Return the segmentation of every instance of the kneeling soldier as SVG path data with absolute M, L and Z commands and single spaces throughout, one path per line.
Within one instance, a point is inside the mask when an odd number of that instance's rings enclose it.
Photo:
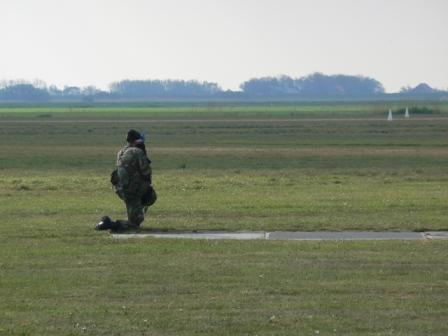
M 144 139 L 140 133 L 132 129 L 127 132 L 127 145 L 117 153 L 117 168 L 111 176 L 111 181 L 115 188 L 117 195 L 125 202 L 127 211 L 128 220 L 122 220 L 112 221 L 108 216 L 104 216 L 101 221 L 95 228 L 98 230 L 105 230 L 109 229 L 116 230 L 121 230 L 134 229 L 138 228 L 144 219 L 145 207 L 151 204 L 145 203 L 148 193 L 153 196 L 152 204 L 155 202 L 155 193 L 151 185 L 152 172 L 150 164 L 152 162 L 148 159 L 144 143 Z

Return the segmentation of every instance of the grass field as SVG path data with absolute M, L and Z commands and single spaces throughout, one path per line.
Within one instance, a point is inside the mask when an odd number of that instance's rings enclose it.
M 101 117 L 112 118 L 145 118 L 149 116 L 154 119 L 159 118 L 172 118 L 177 119 L 183 116 L 187 118 L 196 117 L 217 118 L 224 117 L 228 118 L 234 116 L 238 117 L 259 116 L 275 118 L 308 117 L 313 117 L 317 114 L 321 116 L 362 116 L 366 117 L 370 116 L 383 117 L 390 107 L 397 112 L 407 106 L 419 113 L 436 115 L 448 113 L 448 103 L 443 101 L 435 102 L 416 101 L 400 102 L 377 101 L 369 103 L 361 102 L 307 102 L 299 103 L 287 102 L 281 103 L 277 102 L 267 103 L 242 102 L 230 103 L 217 102 L 179 103 L 142 103 L 109 105 L 103 104 L 90 105 L 86 104 L 75 104 L 45 105 L 37 106 L 0 104 L 0 119 L 17 118 L 57 119 L 61 118 L 66 120 L 72 118 L 96 118 Z M 420 111 L 421 107 L 430 111 Z
M 0 250 L 0 335 L 416 335 L 446 335 L 448 331 L 444 318 L 448 309 L 448 249 L 445 242 L 224 242 L 146 240 L 114 241 L 105 233 L 92 231 L 93 226 L 104 213 L 120 219 L 125 215 L 123 205 L 111 190 L 108 179 L 127 129 L 133 127 L 147 132 L 154 173 L 153 182 L 160 198 L 143 225 L 151 229 L 174 230 L 448 230 L 448 136 L 448 110 L 444 104 L 430 105 L 431 113 L 406 120 L 399 116 L 394 122 L 386 122 L 387 108 L 378 104 L 313 105 L 148 107 L 121 109 L 107 107 L 80 109 L 62 107 L 0 108 Z

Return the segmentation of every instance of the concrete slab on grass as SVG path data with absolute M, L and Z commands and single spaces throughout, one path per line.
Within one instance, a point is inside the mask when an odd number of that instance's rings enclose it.
M 423 234 L 418 232 L 369 232 L 355 231 L 333 232 L 319 231 L 317 232 L 274 232 L 268 233 L 268 239 L 273 240 L 408 240 L 423 239 L 425 238 Z
M 424 234 L 427 239 L 448 239 L 448 231 L 437 231 L 433 232 L 425 232 Z
M 211 240 L 215 239 L 234 240 L 247 240 L 266 239 L 266 232 L 186 232 L 178 233 L 162 232 L 157 233 L 123 233 L 111 234 L 115 238 L 123 239 L 130 238 L 143 238 L 147 237 L 160 238 L 167 238 L 190 239 L 204 239 Z
M 193 239 L 198 239 L 215 240 L 219 239 L 228 240 L 411 240 L 434 239 L 448 239 L 448 231 L 440 232 L 381 232 L 359 231 L 327 232 L 329 231 L 305 232 L 283 232 L 279 231 L 275 232 L 218 232 L 214 231 L 192 232 L 151 232 L 146 231 L 140 232 L 115 233 L 111 236 L 118 239 L 139 238 L 147 238 L 145 237 L 162 238 Z

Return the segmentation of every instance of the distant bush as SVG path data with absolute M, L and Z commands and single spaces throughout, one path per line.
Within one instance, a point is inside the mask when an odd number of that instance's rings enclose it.
M 426 107 L 421 107 L 415 106 L 417 107 L 410 107 L 409 109 L 409 113 L 411 116 L 414 115 L 430 115 L 440 113 L 440 112 L 432 108 Z M 396 111 L 400 114 L 404 114 L 405 112 L 405 108 L 402 108 Z

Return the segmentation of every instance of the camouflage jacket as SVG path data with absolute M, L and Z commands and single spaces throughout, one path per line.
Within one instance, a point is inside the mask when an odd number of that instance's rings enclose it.
M 134 147 L 126 146 L 117 153 L 117 169 L 119 180 L 117 191 L 123 192 L 125 196 L 139 196 L 144 194 L 147 190 L 150 184 L 152 171 L 151 170 L 150 162 L 142 149 Z

